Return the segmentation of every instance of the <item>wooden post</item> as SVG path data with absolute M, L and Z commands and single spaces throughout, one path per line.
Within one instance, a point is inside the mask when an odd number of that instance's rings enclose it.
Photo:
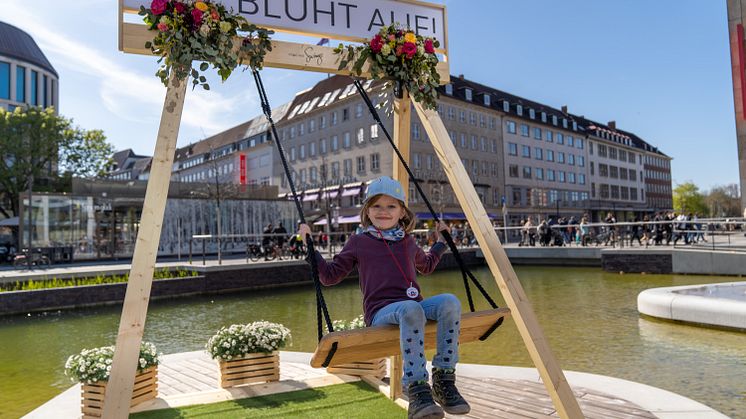
M 436 111 L 424 109 L 421 104 L 414 102 L 415 108 L 432 142 L 435 152 L 438 156 L 484 254 L 486 260 L 498 286 L 510 309 L 522 338 L 534 363 L 537 368 L 557 411 L 562 418 L 582 418 L 583 416 L 576 399 L 559 365 L 550 348 L 531 306 L 482 204 L 441 119 Z
M 400 151 L 405 160 L 409 163 L 410 157 L 410 139 L 411 117 L 411 100 L 408 91 L 402 87 L 401 98 L 396 97 L 396 87 L 395 90 L 393 132 L 394 130 L 394 142 L 396 146 Z M 407 201 L 409 197 L 409 177 L 404 166 L 399 159 L 395 151 L 392 151 L 393 159 L 393 168 L 392 177 L 401 183 Z
M 403 360 L 401 355 L 398 355 L 390 357 L 390 370 L 389 393 L 389 397 L 391 400 L 395 400 L 402 396 L 402 384 L 401 380 L 403 372 Z
M 160 236 L 176 146 L 186 91 L 187 82 L 171 77 L 167 90 L 142 213 L 141 226 L 138 232 L 129 279 L 127 287 L 108 387 L 104 402 L 103 417 L 116 419 L 129 417 L 130 403 L 139 356 L 139 350 L 143 334 Z

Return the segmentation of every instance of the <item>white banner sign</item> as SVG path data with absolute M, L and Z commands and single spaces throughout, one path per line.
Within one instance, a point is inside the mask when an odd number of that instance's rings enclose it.
M 445 6 L 417 1 L 399 0 L 345 0 L 341 1 L 327 0 L 214 0 L 234 12 L 242 15 L 250 22 L 263 27 L 304 34 L 324 36 L 336 39 L 359 41 L 371 38 L 382 26 L 397 22 L 423 36 L 433 37 L 441 41 L 441 47 L 447 50 L 447 40 Z M 150 8 L 150 0 L 124 0 L 125 9 L 139 10 L 141 5 Z

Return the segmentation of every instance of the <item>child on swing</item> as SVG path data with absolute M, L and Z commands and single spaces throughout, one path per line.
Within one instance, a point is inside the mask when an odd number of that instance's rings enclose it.
M 415 224 L 415 215 L 404 205 L 405 197 L 401 184 L 392 178 L 385 176 L 373 181 L 368 187 L 365 201 L 360 213 L 364 233 L 351 236 L 340 253 L 327 263 L 320 254 L 316 253 L 321 283 L 327 286 L 339 284 L 357 265 L 361 290 L 363 294 L 364 318 L 367 326 L 398 324 L 400 328 L 400 344 L 403 361 L 403 375 L 402 384 L 409 396 L 408 418 L 443 418 L 445 412 L 452 414 L 466 414 L 471 408 L 455 387 L 455 368 L 458 358 L 461 307 L 458 298 L 451 294 L 442 294 L 423 299 L 416 278 L 416 273 L 429 274 L 434 270 L 446 248 L 443 237 L 438 233 L 438 240 L 427 253 L 418 247 L 410 234 Z M 432 361 L 433 388 L 429 387 L 424 348 L 425 323 L 428 319 L 437 321 L 437 351 Z M 304 240 L 311 231 L 307 224 L 302 224 L 298 232 Z M 451 231 L 442 221 L 436 227 L 436 231 Z

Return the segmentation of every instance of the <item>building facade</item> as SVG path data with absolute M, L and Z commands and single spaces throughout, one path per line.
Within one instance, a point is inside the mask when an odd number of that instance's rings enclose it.
M 0 22 L 0 106 L 8 110 L 26 106 L 37 106 L 45 108 L 53 106 L 56 111 L 59 107 L 59 75 L 30 35 L 10 24 Z

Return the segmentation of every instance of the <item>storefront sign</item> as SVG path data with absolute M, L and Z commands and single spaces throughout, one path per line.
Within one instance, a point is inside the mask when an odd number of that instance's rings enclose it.
M 246 159 L 246 155 L 244 154 L 240 154 L 239 160 L 240 176 L 240 185 L 246 185 L 247 169 Z
M 396 22 L 408 27 L 420 35 L 438 39 L 446 51 L 446 23 L 445 6 L 412 0 L 346 0 L 342 1 L 326 0 L 215 0 L 215 2 L 223 4 L 226 8 L 240 14 L 253 24 L 282 31 L 356 41 L 368 40 L 384 26 Z M 124 8 L 131 10 L 139 10 L 141 5 L 149 9 L 151 1 L 143 0 L 124 0 Z

